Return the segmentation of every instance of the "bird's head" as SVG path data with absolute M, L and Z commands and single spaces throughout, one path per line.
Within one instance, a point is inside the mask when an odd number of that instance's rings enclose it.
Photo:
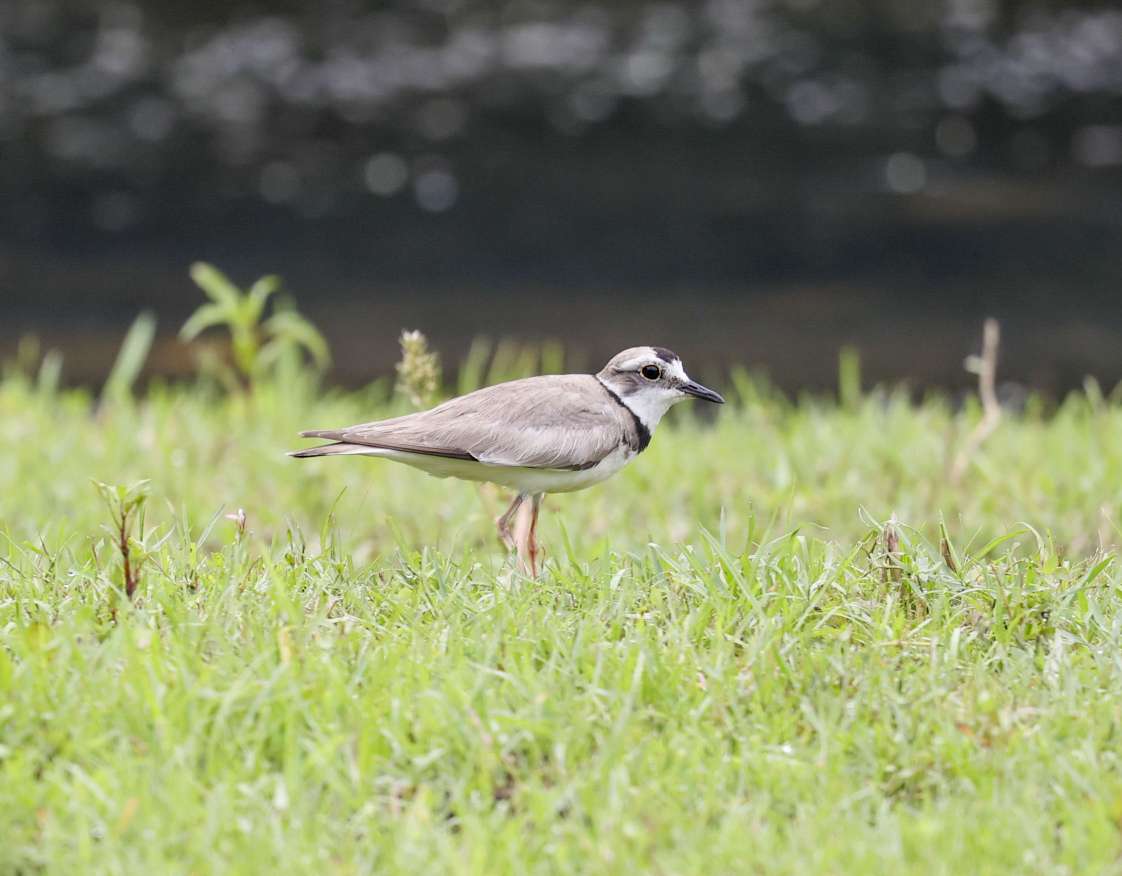
M 612 358 L 597 376 L 601 383 L 615 394 L 642 422 L 648 429 L 652 429 L 672 405 L 687 398 L 693 397 L 720 404 L 724 403 L 722 396 L 692 380 L 687 375 L 677 354 L 663 347 L 642 346 L 624 350 Z

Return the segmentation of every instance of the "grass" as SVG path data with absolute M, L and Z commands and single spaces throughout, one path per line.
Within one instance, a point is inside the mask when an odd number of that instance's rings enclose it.
M 546 501 L 541 536 L 549 554 L 541 582 L 520 579 L 496 544 L 491 523 L 504 495 L 371 460 L 295 461 L 282 456 L 299 428 L 336 425 L 401 411 L 379 384 L 361 393 L 321 392 L 297 381 L 227 398 L 206 387 L 152 387 L 139 403 L 120 397 L 100 407 L 83 391 L 58 391 L 10 373 L 0 392 L 0 872 L 618 873 L 1093 873 L 1122 872 L 1122 570 L 1116 560 L 1122 502 L 1122 407 L 1093 393 L 1075 395 L 1048 412 L 1038 400 L 1004 421 L 954 485 L 945 472 L 980 411 L 888 392 L 789 402 L 741 374 L 718 384 L 732 399 L 713 423 L 679 410 L 638 461 L 606 485 Z M 109 513 L 90 480 L 125 483 L 151 480 L 136 549 L 140 584 L 129 602 Z M 899 549 L 886 552 L 884 523 L 896 515 Z M 245 509 L 246 529 L 224 516 Z

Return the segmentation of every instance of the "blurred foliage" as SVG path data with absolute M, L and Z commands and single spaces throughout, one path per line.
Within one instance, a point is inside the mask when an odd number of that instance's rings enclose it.
M 145 311 L 138 315 L 128 331 L 102 391 L 102 399 L 119 402 L 130 397 L 132 389 L 140 377 L 152 347 L 156 332 L 156 319 L 153 313 Z
M 827 0 L 672 2 L 459 2 L 204 4 L 97 0 L 81 5 L 10 0 L 0 10 L 0 140 L 16 142 L 5 181 L 15 192 L 40 185 L 92 187 L 101 193 L 90 208 L 95 225 L 117 231 L 161 206 L 143 193 L 181 185 L 186 177 L 212 181 L 195 191 L 256 198 L 320 217 L 362 195 L 385 197 L 410 188 L 420 209 L 442 212 L 455 204 L 461 182 L 489 168 L 487 143 L 506 142 L 497 132 L 536 131 L 565 141 L 606 127 L 635 134 L 634 149 L 648 129 L 693 130 L 704 136 L 816 144 L 835 156 L 839 133 L 855 153 L 905 147 L 932 158 L 1032 170 L 1069 161 L 1092 168 L 1122 164 L 1122 13 L 1109 3 L 1043 3 L 1026 0 Z M 907 154 L 890 167 L 890 183 L 906 191 L 923 184 L 923 167 Z
M 223 327 L 229 334 L 233 369 L 213 354 L 203 354 L 202 366 L 229 388 L 235 388 L 240 384 L 251 385 L 265 374 L 283 367 L 297 367 L 303 354 L 307 354 L 320 373 L 330 365 L 330 355 L 327 343 L 317 329 L 292 307 L 276 310 L 269 316 L 265 315 L 269 298 L 279 289 L 280 281 L 276 276 L 261 277 L 244 293 L 221 272 L 206 263 L 195 263 L 191 269 L 191 277 L 210 299 L 209 303 L 200 306 L 181 328 L 180 335 L 183 340 L 192 341 L 208 328 Z

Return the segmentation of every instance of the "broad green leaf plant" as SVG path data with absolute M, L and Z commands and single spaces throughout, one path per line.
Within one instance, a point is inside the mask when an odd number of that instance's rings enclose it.
M 228 387 L 250 387 L 264 377 L 273 376 L 283 363 L 310 359 L 317 371 L 324 372 L 331 365 L 328 343 L 313 324 L 292 307 L 275 307 L 270 315 L 265 315 L 270 299 L 280 289 L 281 279 L 274 275 L 263 276 L 243 292 L 222 272 L 210 264 L 198 262 L 191 266 L 190 276 L 210 300 L 195 311 L 180 330 L 180 337 L 185 341 L 193 341 L 209 328 L 223 327 L 229 332 L 229 362 L 225 362 L 210 351 L 204 351 L 201 358 L 202 369 L 211 371 Z

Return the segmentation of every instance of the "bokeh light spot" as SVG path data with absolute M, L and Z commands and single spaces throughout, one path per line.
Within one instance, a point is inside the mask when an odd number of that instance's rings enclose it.
M 405 161 L 398 155 L 391 153 L 378 153 L 370 158 L 364 165 L 363 176 L 366 187 L 371 193 L 384 197 L 390 196 L 400 190 L 408 180 L 409 172 Z
M 914 154 L 906 152 L 899 152 L 890 156 L 885 163 L 885 180 L 890 190 L 899 194 L 911 194 L 921 191 L 927 184 L 927 173 L 926 166 L 923 160 Z

